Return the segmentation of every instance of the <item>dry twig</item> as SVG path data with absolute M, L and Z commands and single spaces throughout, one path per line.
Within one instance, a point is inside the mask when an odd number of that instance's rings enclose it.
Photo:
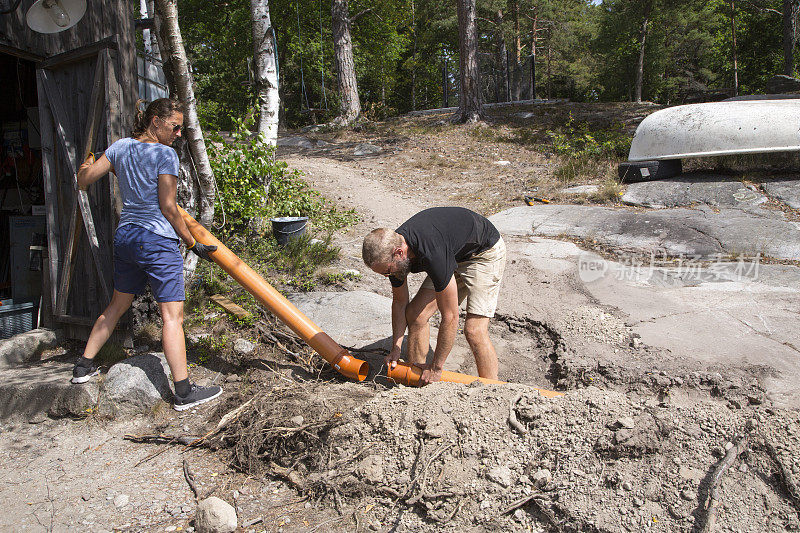
M 186 481 L 194 495 L 195 499 L 197 500 L 199 499 L 199 495 L 194 476 L 189 467 L 188 460 L 184 457 L 183 464 L 183 469 L 184 477 Z
M 509 407 L 508 422 L 511 426 L 515 430 L 522 435 L 527 434 L 527 429 L 521 424 L 517 418 L 515 410 L 517 404 L 522 398 L 523 394 L 519 393 L 514 399 L 510 401 Z
M 714 531 L 719 497 L 719 489 L 724 475 L 727 471 L 735 462 L 739 455 L 746 450 L 750 439 L 750 434 L 748 433 L 738 438 L 734 446 L 730 448 L 722 460 L 718 463 L 713 472 L 708 491 L 708 495 L 704 504 L 704 509 L 706 510 L 705 521 L 699 529 L 702 533 L 710 533 Z
M 800 512 L 800 491 L 791 470 L 782 460 L 778 451 L 772 443 L 764 439 L 764 446 L 769 456 L 776 464 L 778 468 L 778 474 L 781 484 L 798 512 Z

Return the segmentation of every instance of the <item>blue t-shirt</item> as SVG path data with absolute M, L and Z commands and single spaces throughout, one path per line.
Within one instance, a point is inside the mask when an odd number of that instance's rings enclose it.
M 118 227 L 130 224 L 137 225 L 164 237 L 178 239 L 177 233 L 161 212 L 158 197 L 158 174 L 179 175 L 179 160 L 176 151 L 168 146 L 158 143 L 147 143 L 128 137 L 115 142 L 104 152 L 116 172 L 123 202 L 123 208 Z

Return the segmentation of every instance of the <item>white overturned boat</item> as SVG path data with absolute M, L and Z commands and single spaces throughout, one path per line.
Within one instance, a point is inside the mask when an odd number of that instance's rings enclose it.
M 660 110 L 646 117 L 637 128 L 631 146 L 628 163 L 622 163 L 619 169 L 620 177 L 625 181 L 633 181 L 671 177 L 681 172 L 680 160 L 684 158 L 800 151 L 800 99 L 791 98 L 766 100 L 739 99 L 710 103 L 683 105 Z

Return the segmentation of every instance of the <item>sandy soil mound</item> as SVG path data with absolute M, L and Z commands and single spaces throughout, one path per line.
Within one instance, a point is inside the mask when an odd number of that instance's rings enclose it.
M 306 415 L 299 425 L 325 430 L 324 439 L 303 437 L 304 431 L 283 430 L 281 453 L 269 455 L 270 470 L 316 498 L 330 498 L 339 512 L 374 530 L 395 526 L 398 531 L 424 530 L 585 531 L 688 531 L 700 527 L 706 519 L 705 505 L 714 468 L 739 436 L 748 435 L 748 446 L 722 477 L 716 531 L 781 531 L 798 528 L 797 509 L 791 501 L 797 494 L 793 479 L 799 468 L 797 420 L 777 410 L 736 410 L 717 402 L 671 405 L 668 397 L 631 400 L 623 394 L 588 387 L 549 401 L 527 386 L 470 386 L 442 383 L 419 389 L 397 387 L 371 396 L 349 392 L 341 410 L 330 392 L 323 398 L 315 398 L 313 389 L 304 394 L 312 406 L 299 410 L 296 391 L 290 404 L 273 395 L 269 404 L 287 416 Z M 305 444 L 286 444 L 293 434 Z M 292 423 L 275 419 L 272 428 Z M 260 427 L 262 435 L 277 434 Z M 347 383 L 342 388 L 364 387 Z

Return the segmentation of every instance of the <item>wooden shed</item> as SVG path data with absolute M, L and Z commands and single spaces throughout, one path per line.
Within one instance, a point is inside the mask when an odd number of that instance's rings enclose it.
M 49 35 L 31 30 L 25 17 L 34 0 L 0 0 L 0 11 L 15 10 L 0 16 L 0 138 L 2 142 L 2 171 L 0 175 L 0 301 L 17 305 L 23 300 L 34 304 L 45 323 L 49 317 L 71 337 L 86 337 L 93 322 L 109 302 L 112 289 L 112 242 L 121 206 L 113 176 L 98 182 L 88 193 L 76 191 L 76 171 L 89 152 L 101 152 L 116 139 L 130 134 L 131 116 L 137 97 L 137 78 L 135 36 L 135 4 L 122 0 L 88 0 L 85 13 L 71 29 Z

